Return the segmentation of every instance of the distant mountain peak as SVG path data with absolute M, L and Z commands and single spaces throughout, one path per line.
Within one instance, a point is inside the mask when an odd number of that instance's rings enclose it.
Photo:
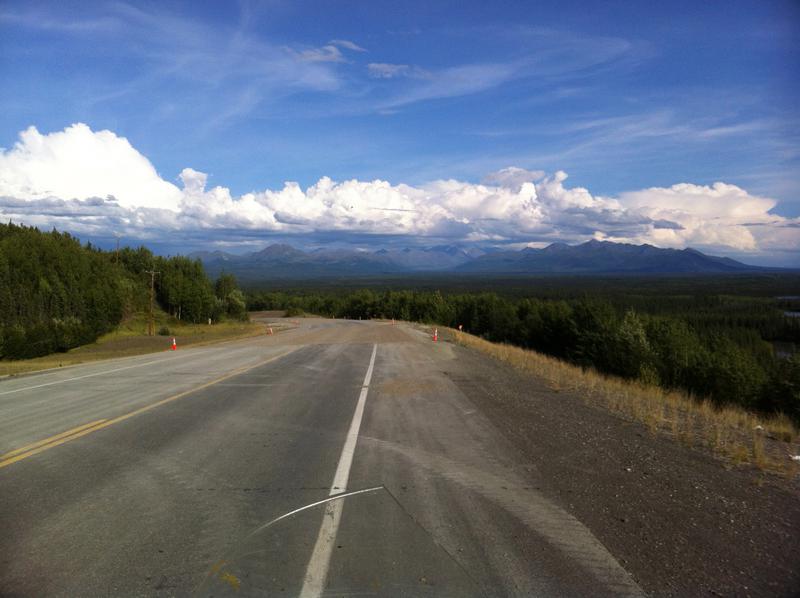
M 250 257 L 257 259 L 278 259 L 291 257 L 294 258 L 306 256 L 305 252 L 297 249 L 290 245 L 283 243 L 275 243 L 277 244 L 272 244 L 259 251 L 250 254 Z
M 487 254 L 469 262 L 457 269 L 462 272 L 539 274 L 685 274 L 757 271 L 762 268 L 747 265 L 728 258 L 709 256 L 693 249 L 679 250 L 658 248 L 648 244 L 637 245 L 592 239 L 581 244 L 573 245 L 554 243 L 543 249 L 527 248 L 518 252 L 504 251 Z
M 268 254 L 291 253 L 303 253 L 301 251 L 288 244 L 282 243 L 277 243 L 269 245 L 260 251 L 254 253 L 259 254 Z
M 593 239 L 577 245 L 555 242 L 542 249 L 526 247 L 518 251 L 450 245 L 423 247 L 386 248 L 370 251 L 322 247 L 307 253 L 285 243 L 272 244 L 259 251 L 244 255 L 236 255 L 218 251 L 189 254 L 203 262 L 212 277 L 223 270 L 234 274 L 241 280 L 257 281 L 273 277 L 290 278 L 307 278 L 331 276 L 356 276 L 422 272 L 450 272 L 496 274 L 693 274 L 758 271 L 762 268 L 746 265 L 729 258 L 710 256 L 690 247 L 682 250 L 657 248 L 649 244 L 638 245 Z

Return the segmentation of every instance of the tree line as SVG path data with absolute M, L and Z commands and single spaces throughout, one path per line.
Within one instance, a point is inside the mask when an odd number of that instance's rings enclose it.
M 508 296 L 490 292 L 454 292 L 362 289 L 250 292 L 246 299 L 232 275 L 223 274 L 212 283 L 199 261 L 181 257 L 159 257 L 144 247 L 105 251 L 58 231 L 46 232 L 9 223 L 0 225 L 0 359 L 30 358 L 90 343 L 134 314 L 148 311 L 151 271 L 155 271 L 155 296 L 158 306 L 178 321 L 197 323 L 226 318 L 247 319 L 247 308 L 303 311 L 331 317 L 364 318 L 392 318 L 458 327 L 492 341 L 512 343 L 606 373 L 687 391 L 696 397 L 764 412 L 785 412 L 800 422 L 800 357 L 778 358 L 770 342 L 800 343 L 800 318 L 787 317 L 783 312 L 800 309 L 796 291 L 779 298 L 709 292 L 715 282 L 699 278 L 695 286 L 703 291 L 692 295 L 692 281 L 683 281 L 670 293 L 669 281 L 657 280 L 659 293 L 631 292 L 645 285 L 632 280 L 610 283 L 594 280 L 570 285 L 591 284 L 592 292 L 582 294 L 551 280 L 537 297 L 535 285 L 520 283 Z M 622 292 L 597 287 L 618 285 Z M 754 291 L 764 287 L 752 281 Z M 783 289 L 779 279 L 770 283 Z M 730 288 L 729 280 L 718 284 Z
M 160 272 L 155 278 L 155 298 L 158 306 L 177 320 L 198 323 L 225 318 L 246 319 L 245 298 L 232 275 L 223 275 L 214 283 L 208 277 L 199 261 L 180 256 L 172 257 L 155 256 L 148 248 L 123 248 L 118 251 L 104 251 L 61 231 L 43 232 L 35 228 L 10 224 L 0 224 L 0 358 L 16 359 L 40 356 L 93 342 L 101 335 L 112 330 L 125 318 L 149 310 L 150 271 Z
M 509 298 L 493 293 L 466 293 L 444 294 L 438 291 L 378 291 L 364 289 L 352 292 L 250 292 L 247 299 L 250 310 L 286 309 L 291 313 L 306 312 L 332 317 L 360 319 L 392 318 L 458 327 L 491 341 L 509 343 L 541 352 L 600 372 L 685 391 L 698 398 L 707 398 L 719 405 L 731 404 L 766 413 L 784 412 L 800 422 L 800 357 L 796 354 L 790 359 L 777 358 L 769 340 L 800 341 L 800 320 L 786 317 L 779 306 L 758 298 L 736 297 L 652 297 L 650 302 L 638 298 L 635 307 L 624 296 L 582 297 L 569 299 Z

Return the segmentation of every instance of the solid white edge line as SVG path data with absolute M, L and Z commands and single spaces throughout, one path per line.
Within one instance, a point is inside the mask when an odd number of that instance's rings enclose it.
M 170 356 L 163 359 L 149 361 L 144 363 L 139 363 L 119 368 L 111 369 L 66 379 L 53 381 L 32 386 L 24 387 L 0 392 L 0 396 L 2 396 L 50 386 L 89 378 L 135 368 L 173 360 L 185 356 L 183 355 Z
M 19 388 L 6 391 L 0 392 L 0 396 L 12 394 L 75 381 L 117 372 L 140 367 L 167 362 L 187 356 L 185 352 L 183 353 L 142 363 L 138 363 L 122 367 L 60 380 L 53 381 L 36 385 Z M 86 366 L 91 367 L 94 363 L 88 362 L 83 364 L 77 364 L 67 367 L 75 367 Z M 56 372 L 59 368 L 51 368 L 41 372 Z M 225 344 L 234 341 L 226 341 L 218 344 Z M 201 349 L 203 349 L 207 347 L 195 347 Z M 31 372 L 35 374 L 39 372 Z
M 300 594 L 300 598 L 317 598 L 322 595 L 324 589 L 343 508 L 344 501 L 327 502 L 323 521 L 306 572 Z M 349 476 L 370 383 L 373 372 L 377 349 L 377 342 L 373 347 L 372 354 L 349 430 L 341 454 L 330 491 L 329 496 L 345 492 Z

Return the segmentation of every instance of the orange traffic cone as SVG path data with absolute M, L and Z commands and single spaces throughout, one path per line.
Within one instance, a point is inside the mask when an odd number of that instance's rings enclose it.
M 438 328 L 435 328 L 434 330 L 433 337 L 433 341 L 436 342 L 438 341 Z
M 173 351 L 177 349 L 177 345 L 176 340 L 173 336 L 172 341 L 171 350 L 173 350 Z
M 269 335 L 273 335 L 273 328 L 271 327 L 268 328 L 268 333 Z

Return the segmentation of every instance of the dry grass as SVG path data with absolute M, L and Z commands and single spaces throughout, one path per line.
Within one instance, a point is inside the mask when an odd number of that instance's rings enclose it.
M 492 343 L 470 334 L 449 330 L 452 337 L 457 343 L 473 348 L 542 378 L 555 390 L 573 391 L 587 401 L 601 405 L 633 421 L 641 422 L 653 433 L 667 434 L 688 446 L 702 446 L 735 463 L 749 463 L 763 470 L 793 476 L 798 474 L 798 464 L 788 457 L 798 454 L 798 429 L 787 416 L 762 417 L 733 406 L 718 408 L 707 401 L 698 401 L 684 393 L 601 374 L 591 369 L 583 369 L 555 358 L 509 345 Z
M 0 361 L 0 376 L 13 375 L 54 368 L 63 367 L 94 361 L 152 353 L 168 350 L 173 336 L 177 339 L 179 348 L 232 340 L 264 334 L 264 325 L 252 322 L 227 322 L 210 325 L 181 323 L 176 320 L 169 319 L 165 314 L 160 314 L 156 321 L 156 332 L 162 326 L 169 326 L 170 336 L 150 336 L 146 335 L 147 319 L 141 314 L 124 322 L 114 331 L 102 336 L 94 343 L 75 348 L 65 353 L 58 353 L 32 359 L 5 361 Z

